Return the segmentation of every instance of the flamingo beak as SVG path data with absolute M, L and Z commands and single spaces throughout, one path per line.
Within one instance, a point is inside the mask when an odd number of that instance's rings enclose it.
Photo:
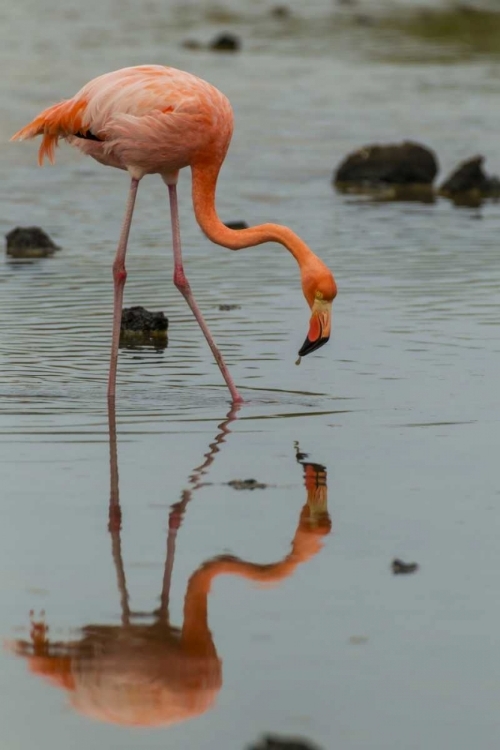
M 307 337 L 304 343 L 298 353 L 300 357 L 304 356 L 316 350 L 325 344 L 329 340 L 331 328 L 332 303 L 320 299 L 316 299 L 313 304 L 309 330 Z

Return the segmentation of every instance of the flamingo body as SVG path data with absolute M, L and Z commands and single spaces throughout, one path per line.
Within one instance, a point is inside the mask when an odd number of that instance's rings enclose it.
M 99 76 L 88 83 L 73 97 L 45 110 L 30 124 L 14 135 L 14 139 L 23 139 L 43 135 L 39 153 L 39 165 L 47 157 L 53 164 L 55 148 L 60 138 L 64 138 L 84 153 L 91 156 L 102 164 L 127 170 L 139 179 L 148 174 L 159 173 L 168 178 L 208 152 L 216 152 L 223 161 L 233 132 L 233 113 L 228 99 L 212 85 L 193 75 L 177 69 L 158 65 L 145 65 L 126 68 Z
M 41 166 L 46 156 L 53 163 L 58 140 L 63 139 L 100 163 L 129 171 L 131 179 L 127 208 L 113 267 L 114 287 L 113 334 L 107 395 L 114 397 L 123 293 L 126 278 L 125 259 L 128 237 L 139 182 L 146 174 L 159 174 L 168 186 L 172 219 L 174 262 L 174 281 L 191 308 L 207 340 L 235 403 L 242 400 L 196 303 L 184 272 L 181 250 L 176 187 L 179 170 L 191 166 L 193 205 L 197 222 L 210 240 L 229 249 L 236 250 L 270 241 L 278 242 L 286 247 L 299 264 L 303 292 L 312 312 L 308 336 L 298 354 L 305 355 L 320 347 L 329 339 L 331 323 L 331 304 L 336 294 L 335 280 L 327 267 L 296 234 L 286 227 L 275 224 L 266 224 L 241 230 L 231 230 L 220 221 L 215 208 L 216 183 L 233 133 L 233 113 L 228 99 L 215 87 L 190 73 L 158 65 L 144 65 L 126 68 L 99 76 L 88 83 L 73 97 L 43 111 L 30 123 L 15 134 L 13 141 L 42 136 L 38 159 Z

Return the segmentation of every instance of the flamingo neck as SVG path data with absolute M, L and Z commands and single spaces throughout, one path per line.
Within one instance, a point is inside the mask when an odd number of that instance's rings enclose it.
M 293 256 L 301 268 L 316 257 L 304 242 L 289 228 L 281 225 L 268 223 L 241 230 L 233 230 L 225 226 L 221 221 L 217 213 L 215 205 L 215 194 L 220 165 L 202 164 L 192 166 L 192 193 L 194 210 L 197 221 L 205 235 L 213 242 L 232 250 L 236 250 L 257 245 L 268 242 L 276 242 L 284 246 Z
M 202 570 L 195 571 L 189 580 L 184 601 L 184 614 L 181 638 L 182 647 L 193 656 L 216 656 L 216 651 L 208 624 L 208 595 L 210 588 L 210 583 L 206 579 Z

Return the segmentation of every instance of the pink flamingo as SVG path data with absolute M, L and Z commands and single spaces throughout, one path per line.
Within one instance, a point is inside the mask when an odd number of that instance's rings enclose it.
M 331 327 L 331 306 L 336 293 L 336 284 L 331 272 L 300 238 L 287 227 L 269 223 L 242 230 L 231 230 L 220 221 L 215 208 L 215 194 L 218 175 L 230 143 L 233 129 L 233 113 L 228 99 L 212 85 L 186 72 L 158 65 L 145 65 L 126 68 L 97 77 L 88 83 L 73 97 L 48 108 L 13 136 L 12 140 L 21 140 L 43 135 L 38 161 L 41 166 L 46 155 L 51 163 L 60 137 L 103 164 L 127 170 L 131 180 L 126 210 L 113 266 L 114 292 L 113 328 L 108 387 L 108 397 L 114 397 L 124 287 L 126 279 L 125 259 L 128 237 L 139 182 L 146 174 L 159 174 L 168 187 L 172 224 L 174 263 L 174 283 L 185 298 L 202 330 L 229 389 L 234 403 L 243 401 L 194 298 L 183 269 L 176 189 L 179 170 L 190 165 L 192 172 L 192 193 L 195 217 L 202 230 L 210 240 L 233 251 L 271 241 L 284 245 L 299 263 L 303 293 L 312 311 L 308 335 L 298 355 L 307 355 L 328 341 Z

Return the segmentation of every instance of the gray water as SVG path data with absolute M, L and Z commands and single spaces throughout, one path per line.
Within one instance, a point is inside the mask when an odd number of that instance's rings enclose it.
M 5 748 L 244 748 L 265 732 L 308 737 L 324 748 L 396 750 L 493 748 L 498 745 L 500 576 L 498 451 L 500 350 L 498 332 L 500 206 L 458 209 L 442 199 L 433 205 L 377 202 L 335 194 L 330 183 L 333 169 L 347 152 L 365 143 L 415 138 L 436 149 L 441 165 L 440 180 L 459 160 L 481 151 L 491 172 L 500 171 L 498 128 L 499 64 L 494 58 L 440 63 L 429 49 L 397 40 L 398 60 L 391 61 L 385 33 L 358 24 L 331 3 L 293 4 L 291 20 L 269 19 L 270 2 L 189 3 L 19 0 L 0 9 L 0 89 L 1 229 L 38 224 L 63 248 L 54 258 L 30 263 L 0 260 L 0 422 L 3 522 L 0 526 L 0 632 L 6 642 L 0 656 L 0 723 Z M 46 105 L 73 94 L 86 80 L 107 70 L 147 62 L 165 63 L 201 75 L 222 89 L 233 102 L 237 129 L 219 183 L 218 207 L 222 220 L 274 221 L 292 226 L 333 269 L 339 288 L 330 343 L 295 366 L 296 352 L 307 334 L 308 313 L 293 258 L 273 244 L 232 254 L 204 239 L 192 216 L 189 173 L 180 182 L 181 225 L 188 278 L 247 403 L 232 413 L 221 377 L 183 299 L 173 285 L 167 195 L 159 178 L 142 181 L 130 241 L 125 302 L 164 310 L 170 321 L 169 348 L 120 351 L 116 415 L 108 415 L 105 396 L 112 303 L 111 265 L 127 192 L 127 177 L 60 147 L 56 167 L 37 168 L 35 144 L 9 144 L 7 138 Z M 176 627 L 183 626 L 185 600 L 209 612 L 194 655 L 178 656 Z M 187 37 L 206 42 L 225 29 L 242 35 L 243 51 L 235 56 L 183 49 Z M 421 566 L 414 575 L 393 577 L 390 567 L 395 556 Z M 227 482 L 250 477 L 266 487 L 239 491 Z M 239 558 L 231 574 L 223 574 L 227 556 Z M 221 312 L 220 304 L 237 304 L 240 308 Z M 129 727 L 140 713 L 143 726 Z

